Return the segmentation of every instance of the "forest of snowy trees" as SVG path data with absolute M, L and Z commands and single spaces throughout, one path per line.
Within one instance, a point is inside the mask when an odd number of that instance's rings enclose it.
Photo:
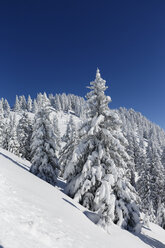
M 97 215 L 97 224 L 108 230 L 109 224 L 114 223 L 130 231 L 140 232 L 142 222 L 141 217 L 146 223 L 149 221 L 157 223 L 165 229 L 165 131 L 158 126 L 148 120 L 141 114 L 136 112 L 132 109 L 128 110 L 124 108 L 113 110 L 109 108 L 111 100 L 110 96 L 106 96 L 106 81 L 102 79 L 99 70 L 97 69 L 95 80 L 90 84 L 86 99 L 70 94 L 69 95 L 63 94 L 50 95 L 38 93 L 36 99 L 32 99 L 29 95 L 27 100 L 24 96 L 16 96 L 15 105 L 11 107 L 6 99 L 0 99 L 0 147 L 32 162 L 30 171 L 37 176 L 55 186 L 58 177 L 63 178 L 66 182 L 65 192 L 85 207 Z M 65 122 L 65 132 L 61 132 L 59 113 L 63 113 L 67 118 L 62 120 Z

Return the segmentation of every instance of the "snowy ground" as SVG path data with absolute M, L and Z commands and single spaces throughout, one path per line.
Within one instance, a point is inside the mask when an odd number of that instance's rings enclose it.
M 69 122 L 70 117 L 72 116 L 74 122 L 77 128 L 79 126 L 81 121 L 80 118 L 79 119 L 76 115 L 75 116 L 73 112 L 72 114 L 70 113 L 65 113 L 62 111 L 57 111 L 59 112 L 54 111 L 54 113 L 56 116 L 58 120 L 58 125 L 61 136 L 63 136 L 64 135 L 66 131 L 67 125 Z
M 84 213 L 87 210 L 65 195 L 59 189 L 55 188 L 31 174 L 28 170 L 30 163 L 17 157 L 10 153 L 0 149 L 0 248 L 70 248 L 68 247 L 77 248 L 145 248 L 149 247 L 156 248 L 165 248 L 165 231 L 156 225 L 150 223 L 150 229 L 143 228 L 141 235 L 136 236 L 114 225 L 112 225 L 109 235 L 104 231 L 89 220 Z M 63 187 L 63 182 L 59 182 L 59 186 Z

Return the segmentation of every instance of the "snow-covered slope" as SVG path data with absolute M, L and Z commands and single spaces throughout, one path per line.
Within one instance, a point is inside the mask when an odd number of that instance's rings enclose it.
M 108 234 L 89 220 L 84 213 L 88 211 L 57 189 L 28 172 L 28 170 L 30 163 L 25 160 L 23 160 L 8 152 L 0 148 L 0 247 L 7 248 L 66 248 L 70 247 L 75 248 L 143 248 L 151 247 L 160 248 L 165 248 L 165 231 L 156 225 L 152 224 L 150 226 L 151 229 L 143 228 L 143 234 L 136 236 L 114 225 L 111 226 L 110 234 Z
M 78 128 L 79 124 L 80 126 L 81 121 L 82 120 L 73 113 L 64 113 L 63 111 L 59 111 L 55 113 L 58 120 L 58 125 L 60 132 L 61 136 L 63 136 L 64 135 L 66 131 L 67 125 L 69 122 L 70 117 L 72 116 L 74 122 L 77 128 Z

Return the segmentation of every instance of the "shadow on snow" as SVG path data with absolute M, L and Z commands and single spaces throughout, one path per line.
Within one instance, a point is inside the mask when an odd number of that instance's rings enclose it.
M 1 155 L 14 163 L 20 167 L 28 171 L 29 171 L 29 169 L 25 164 L 18 162 L 6 155 L 0 152 L 0 156 Z M 22 165 L 21 166 L 21 164 L 22 164 Z M 0 248 L 1 248 L 1 247 L 0 246 Z
M 62 198 L 63 200 L 72 206 L 79 210 L 80 210 L 78 207 L 68 200 L 64 198 Z
M 164 244 L 161 242 L 153 238 L 146 235 L 139 233 L 141 234 L 136 235 L 140 240 L 141 238 L 141 240 L 152 248 L 165 248 L 165 244 Z

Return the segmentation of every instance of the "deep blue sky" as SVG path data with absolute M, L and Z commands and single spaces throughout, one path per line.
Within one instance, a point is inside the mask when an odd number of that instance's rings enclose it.
M 86 86 L 95 78 L 96 68 L 100 68 L 102 77 L 107 80 L 107 84 L 109 88 L 106 93 L 112 97 L 111 108 L 117 108 L 121 106 L 134 109 L 141 112 L 148 118 L 165 129 L 165 0 L 120 0 L 94 1 L 90 0 L 86 1 L 72 0 L 61 1 L 51 0 L 27 0 L 14 1 L 2 0 L 0 6 L 0 97 L 7 98 L 10 104 L 13 104 L 16 94 L 35 97 L 38 92 L 56 93 L 60 93 L 64 92 L 84 96 L 87 92 Z

